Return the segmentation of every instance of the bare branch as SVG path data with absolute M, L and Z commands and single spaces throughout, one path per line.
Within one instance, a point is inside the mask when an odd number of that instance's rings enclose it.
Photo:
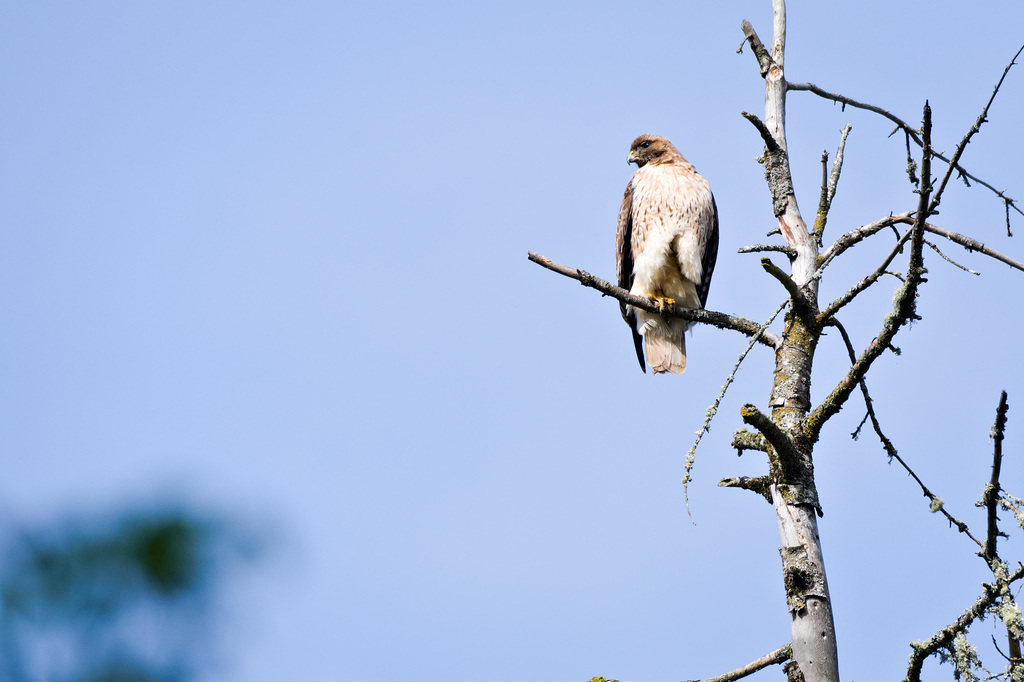
M 764 437 L 774 450 L 784 468 L 790 464 L 800 459 L 799 452 L 788 434 L 755 406 L 748 403 L 742 407 L 740 413 L 743 421 L 757 429 Z
M 828 182 L 829 178 L 828 167 L 828 154 L 827 150 L 823 150 L 820 159 L 822 166 L 822 175 L 821 188 L 819 200 L 819 208 L 826 201 L 828 194 Z
M 898 214 L 894 214 L 868 224 L 843 234 L 822 254 L 822 259 L 829 259 L 834 258 L 861 241 L 885 228 L 898 224 L 912 224 L 913 211 Z
M 996 419 L 991 431 L 994 443 L 992 473 L 989 485 L 985 489 L 983 500 L 987 509 L 987 536 L 982 557 L 991 562 L 997 559 L 997 538 L 999 534 L 997 520 L 997 508 L 1000 486 L 999 480 L 1002 460 L 1002 445 L 1008 408 L 1006 391 L 1002 391 L 996 414 Z
M 972 138 L 980 130 L 983 123 L 987 122 L 988 111 L 1007 75 L 1017 62 L 1017 58 L 1024 49 L 1024 44 L 1021 47 L 1010 61 L 1006 69 L 1002 70 L 1002 74 L 992 93 L 974 124 L 961 141 L 956 146 L 956 150 L 943 177 L 928 208 L 929 213 L 934 213 L 942 199 L 942 194 L 953 171 L 959 168 L 958 163 Z
M 792 258 L 795 256 L 795 251 L 790 247 L 786 245 L 776 244 L 763 244 L 759 245 L 753 245 L 739 248 L 737 253 L 777 252 L 783 253 Z
M 946 518 L 952 527 L 956 527 L 959 532 L 964 534 L 980 547 L 982 543 L 971 534 L 966 523 L 955 518 L 945 509 L 942 499 L 936 496 L 923 482 L 900 455 L 890 440 L 883 432 L 873 408 L 873 402 L 869 394 L 864 377 L 859 382 L 866 405 L 867 415 L 887 454 L 890 461 L 896 460 L 921 488 L 923 494 L 930 502 L 930 509 L 933 513 L 939 512 Z M 851 362 L 856 362 L 856 356 L 851 340 L 842 324 L 833 317 L 830 323 L 838 329 L 845 343 Z
M 770 153 L 778 151 L 780 147 L 773 135 L 764 122 L 754 114 L 742 110 L 741 115 L 745 118 L 757 129 Z
M 918 146 L 921 146 L 920 131 L 914 128 L 890 112 L 878 106 L 861 102 L 840 94 L 829 92 L 811 83 L 789 83 L 787 88 L 791 91 L 808 91 L 823 98 L 840 103 L 844 106 L 849 106 L 873 112 L 887 118 L 908 134 Z
M 791 278 L 768 258 L 764 256 L 761 260 L 762 268 L 769 274 L 780 282 L 788 292 L 794 304 L 794 309 L 802 314 L 813 308 L 804 293 Z
M 919 179 L 916 174 L 917 168 L 917 162 L 913 159 L 910 143 L 911 138 L 909 133 L 905 133 L 905 144 L 907 159 L 907 165 L 906 170 L 910 183 L 916 186 L 919 182 Z M 895 129 L 892 134 L 896 133 Z
M 788 644 L 740 668 L 725 674 L 706 679 L 702 682 L 733 682 L 737 680 L 750 675 L 770 665 L 783 663 L 792 657 L 792 646 Z
M 829 92 L 811 83 L 787 83 L 787 89 L 791 91 L 807 91 L 829 100 L 878 114 L 891 121 L 906 134 L 908 149 L 908 168 L 912 182 L 915 181 L 915 165 L 909 155 L 909 141 L 913 140 L 918 147 L 923 146 L 920 130 L 914 128 L 890 112 L 880 107 L 855 100 L 844 95 Z M 1017 206 L 1015 200 L 1007 196 L 1004 191 L 996 189 L 993 185 L 970 173 L 961 166 L 933 150 L 932 156 L 950 165 L 950 170 L 956 170 L 959 175 L 988 189 L 1004 202 L 1006 213 L 1007 236 L 1012 236 L 1010 229 L 1009 213 L 1011 209 L 1024 216 L 1024 210 Z M 1023 45 L 1007 66 L 996 88 L 998 90 L 1010 68 L 1016 64 L 1016 60 L 1024 49 Z
M 742 455 L 743 451 L 748 450 L 758 451 L 768 453 L 768 444 L 766 439 L 759 433 L 753 433 L 744 428 L 734 432 L 733 436 L 732 447 L 737 448 L 737 455 Z
M 823 234 L 830 208 L 836 192 L 843 162 L 846 140 L 853 127 L 846 125 L 841 132 L 841 139 L 831 172 L 826 181 L 824 164 L 827 160 L 827 154 L 823 153 L 823 181 L 818 209 L 812 233 L 819 246 L 821 246 Z
M 964 247 L 970 251 L 976 251 L 982 253 L 1005 263 L 1018 270 L 1024 271 L 1024 263 L 1016 260 L 999 252 L 987 247 L 981 242 L 974 239 L 931 224 L 926 223 L 923 228 L 929 232 L 939 235 Z
M 954 170 L 959 168 L 958 162 L 971 138 L 979 131 L 982 124 L 987 121 L 988 111 L 995 99 L 1004 80 L 1011 68 L 1015 65 L 1017 57 L 1024 51 L 1024 44 L 1010 61 L 996 85 L 990 98 L 979 115 L 974 124 L 958 145 L 950 161 L 949 166 L 938 187 L 935 191 L 929 206 L 929 213 L 933 213 L 940 203 L 943 191 Z
M 637 296 L 605 280 L 596 277 L 585 271 L 563 265 L 529 250 L 528 255 L 530 260 L 548 269 L 578 281 L 583 285 L 597 290 L 616 299 L 648 312 L 675 317 L 739 332 L 745 335 L 757 338 L 759 343 L 774 349 L 782 342 L 774 333 L 761 329 L 761 325 L 748 319 L 708 310 L 686 308 L 678 305 L 662 308 L 650 298 Z
M 841 130 L 841 139 L 833 165 L 828 184 L 827 202 L 830 205 L 835 196 L 844 158 L 845 145 L 849 134 L 852 130 L 852 126 L 848 124 Z
M 762 79 L 766 76 L 772 64 L 772 58 L 768 50 L 761 41 L 750 22 L 744 19 L 741 24 L 741 29 L 744 34 L 744 38 L 751 46 L 759 63 Z
M 923 114 L 923 133 L 922 174 L 919 204 L 911 231 L 911 250 L 906 281 L 897 289 L 892 313 L 886 316 L 881 332 L 862 353 L 848 373 L 830 394 L 808 417 L 808 425 L 812 438 L 816 440 L 823 425 L 842 408 L 852 391 L 867 372 L 871 365 L 892 342 L 900 328 L 912 319 L 917 319 L 916 300 L 918 287 L 925 279 L 922 255 L 924 224 L 927 218 L 931 189 L 930 163 L 931 159 L 931 109 L 926 101 Z
M 719 487 L 726 487 L 743 489 L 752 491 L 764 497 L 770 505 L 773 501 L 770 489 L 770 483 L 767 476 L 753 477 L 731 477 L 723 478 L 718 484 Z
M 898 452 L 891 441 L 883 432 L 873 408 L 873 402 L 866 386 L 866 382 L 863 378 L 860 383 L 866 407 L 866 413 L 865 420 L 870 419 L 874 429 L 890 459 L 899 458 Z M 839 331 L 847 349 L 851 362 L 856 362 L 856 355 L 850 338 L 844 327 L 837 319 L 833 318 L 828 322 Z M 858 429 L 850 436 L 855 439 L 857 433 L 864 422 L 862 421 Z
M 921 670 L 925 659 L 935 653 L 940 649 L 950 646 L 956 636 L 966 630 L 974 621 L 983 616 L 986 611 L 999 597 L 1001 593 L 1001 588 L 1000 584 L 984 583 L 982 595 L 952 623 L 938 632 L 925 642 L 915 642 L 911 644 L 912 649 L 907 674 L 903 682 L 920 682 Z M 1024 564 L 1008 575 L 1004 583 L 1008 585 L 1024 577 Z
M 874 283 L 886 272 L 888 267 L 909 239 L 912 232 L 908 230 L 899 240 L 887 257 L 876 270 L 867 277 L 859 281 L 849 290 L 830 304 L 818 315 L 818 323 L 822 324 L 831 318 L 844 306 L 853 300 L 856 296 Z
M 824 260 L 830 260 L 837 256 L 866 238 L 875 234 L 885 228 L 898 224 L 913 224 L 914 212 L 904 212 L 886 217 L 850 231 L 840 236 L 820 257 Z M 925 231 L 941 236 L 964 247 L 970 251 L 977 251 L 1002 262 L 1024 272 L 1024 263 L 988 247 L 983 243 L 975 239 L 929 223 L 924 223 Z

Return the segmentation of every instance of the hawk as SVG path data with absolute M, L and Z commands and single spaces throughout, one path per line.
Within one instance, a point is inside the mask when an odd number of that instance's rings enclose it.
M 652 298 L 662 307 L 676 303 L 688 308 L 703 308 L 706 302 L 717 255 L 719 237 L 717 208 L 708 183 L 665 137 L 642 134 L 633 141 L 627 161 L 638 166 L 626 189 L 619 214 L 616 238 L 618 285 L 635 295 Z M 683 373 L 686 368 L 685 334 L 691 323 L 679 318 L 669 318 L 620 303 L 621 313 L 632 331 L 637 357 L 642 369 L 646 373 L 642 336 L 646 343 L 646 358 L 654 373 Z

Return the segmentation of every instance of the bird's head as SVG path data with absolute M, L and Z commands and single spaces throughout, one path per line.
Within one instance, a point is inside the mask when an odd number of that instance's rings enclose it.
M 629 163 L 634 163 L 641 168 L 649 163 L 655 164 L 662 163 L 669 163 L 683 157 L 667 138 L 655 135 L 645 134 L 636 138 L 632 143 L 627 161 Z

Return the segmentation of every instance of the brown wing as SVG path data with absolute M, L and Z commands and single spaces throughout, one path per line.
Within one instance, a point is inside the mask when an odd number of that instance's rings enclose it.
M 712 214 L 710 224 L 704 235 L 704 246 L 701 258 L 702 264 L 702 278 L 697 287 L 697 292 L 702 308 L 705 307 L 717 257 L 719 242 L 719 224 L 717 207 L 713 195 L 711 199 L 712 207 Z
M 627 184 L 618 218 L 616 238 L 617 272 L 618 286 L 627 290 L 631 289 L 634 278 L 633 270 L 634 266 L 632 250 L 632 180 Z M 637 357 L 642 370 L 646 373 L 646 367 L 643 350 L 643 340 L 636 330 L 636 322 L 634 313 L 628 309 L 626 304 L 620 301 L 620 311 L 623 318 L 631 329 Z M 715 235 L 717 250 L 717 229 Z

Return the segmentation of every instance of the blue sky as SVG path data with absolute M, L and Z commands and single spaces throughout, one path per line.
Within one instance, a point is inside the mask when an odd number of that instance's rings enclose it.
M 685 451 L 746 341 L 729 332 L 699 327 L 688 341 L 690 367 L 682 378 L 642 375 L 615 303 L 526 261 L 527 249 L 613 279 L 615 215 L 631 170 L 624 162 L 630 141 L 643 131 L 667 135 L 711 182 L 721 214 L 722 245 L 708 307 L 764 320 L 785 295 L 740 246 L 762 242 L 773 221 L 756 132 L 738 113 L 763 113 L 763 85 L 749 51 L 736 55 L 744 17 L 768 40 L 770 2 L 516 3 L 15 3 L 1 10 L 0 55 L 3 232 L 0 247 L 0 419 L 7 469 L 0 490 L 5 515 L 24 521 L 131 500 L 177 495 L 284 528 L 289 561 L 240 583 L 224 616 L 217 680 L 585 680 L 595 674 L 640 682 L 704 677 L 732 669 L 789 641 L 773 514 L 759 497 L 715 486 L 722 476 L 763 474 L 764 461 L 728 449 L 742 403 L 766 404 L 773 358 L 761 348 L 748 357 L 698 454 L 687 519 L 681 483 Z M 1015 409 L 1024 395 L 1017 313 L 1024 274 L 940 240 L 943 252 L 983 275 L 967 275 L 929 252 L 917 323 L 896 339 L 904 354 L 882 358 L 868 380 L 889 437 L 951 510 L 981 532 L 983 515 L 973 507 L 988 476 L 991 424 L 1001 388 L 1011 392 L 1005 484 L 1020 496 L 1022 433 Z M 902 471 L 888 464 L 874 434 L 848 438 L 864 414 L 859 396 L 824 432 L 815 459 L 824 514 L 821 529 L 836 613 L 844 680 L 902 676 L 911 641 L 928 637 L 972 601 L 986 572 L 967 541 L 948 529 Z M 1020 42 L 1020 3 L 996 0 L 967 14 L 961 2 L 867 2 L 851 4 L 790 2 L 787 76 L 878 104 L 914 123 L 930 99 L 937 147 L 950 153 L 975 118 Z M 917 204 L 906 177 L 903 141 L 879 118 L 793 92 L 788 112 L 791 157 L 802 210 L 816 207 L 823 149 L 834 153 L 843 124 L 854 126 L 827 237 Z M 1024 201 L 1019 123 L 1024 97 L 1024 65 L 1013 71 L 964 163 L 976 174 Z M 935 221 L 1021 259 L 1020 237 L 1007 239 L 1001 203 L 984 189 L 953 184 Z M 828 270 L 821 295 L 832 298 L 875 267 L 892 242 L 881 236 Z M 860 348 L 877 333 L 895 288 L 890 277 L 842 318 Z M 836 335 L 820 346 L 813 391 L 820 400 L 849 365 Z M 1019 531 L 1004 552 L 1020 559 Z

